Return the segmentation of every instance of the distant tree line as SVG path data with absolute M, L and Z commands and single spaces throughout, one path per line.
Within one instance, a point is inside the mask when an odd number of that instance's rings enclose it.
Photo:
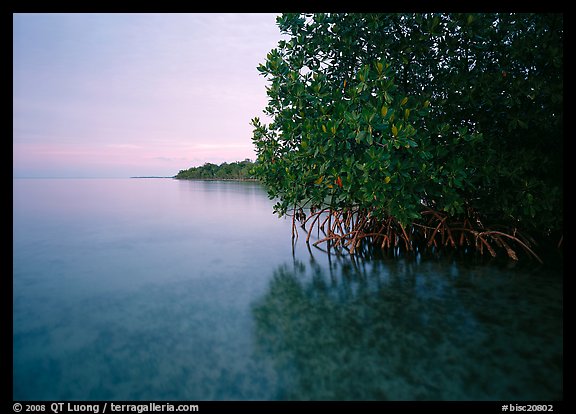
M 255 164 L 248 159 L 243 160 L 230 163 L 225 162 L 218 165 L 211 163 L 205 163 L 204 165 L 196 167 L 192 167 L 186 170 L 180 170 L 179 173 L 173 178 L 180 179 L 201 179 L 210 180 L 227 179 L 244 180 L 255 179 L 252 170 Z

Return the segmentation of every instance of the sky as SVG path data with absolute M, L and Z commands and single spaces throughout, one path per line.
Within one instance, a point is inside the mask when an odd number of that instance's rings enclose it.
M 257 116 L 267 121 L 262 112 L 267 104 L 266 79 L 255 69 L 283 37 L 276 25 L 276 14 L 13 14 L 13 177 L 98 177 L 173 176 L 180 170 L 210 162 L 217 164 L 255 158 L 250 120 Z

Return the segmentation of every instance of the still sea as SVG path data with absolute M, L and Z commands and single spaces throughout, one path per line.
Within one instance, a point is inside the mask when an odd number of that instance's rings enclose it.
M 210 181 L 186 181 L 170 179 L 13 179 L 13 400 L 456 400 L 559 400 L 563 398 L 563 284 L 561 267 L 542 266 L 530 259 L 520 263 L 479 261 L 446 257 L 438 259 L 380 257 L 365 260 L 327 252 L 306 245 L 303 230 L 293 246 L 290 220 L 276 217 L 264 188 L 256 182 Z

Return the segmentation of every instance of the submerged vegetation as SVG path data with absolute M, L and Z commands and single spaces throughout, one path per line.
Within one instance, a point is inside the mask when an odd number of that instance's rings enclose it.
M 416 262 L 409 260 L 358 260 L 356 256 L 332 255 L 328 267 L 311 255 L 309 260 L 295 260 L 276 269 L 267 292 L 253 303 L 254 329 L 259 360 L 271 359 L 279 372 L 283 373 L 280 399 L 324 400 L 433 400 L 562 399 L 562 280 L 525 263 L 512 270 L 507 266 L 486 267 L 466 261 L 466 266 L 446 260 Z M 507 369 L 515 360 L 518 370 Z
M 354 252 L 362 242 L 408 251 L 427 247 L 472 249 L 495 256 L 499 250 L 516 260 L 521 251 L 539 260 L 535 251 L 536 241 L 561 245 L 563 224 L 563 128 L 563 19 L 561 14 L 322 14 L 288 14 L 276 19 L 281 32 L 290 38 L 279 42 L 258 69 L 269 81 L 267 114 L 273 121 L 265 126 L 257 117 L 252 120 L 257 158 L 254 173 L 266 186 L 270 197 L 278 200 L 274 211 L 280 215 L 292 215 L 294 237 L 298 236 L 298 221 L 310 236 L 317 231 L 315 244 L 324 243 Z
M 203 179 L 222 180 L 226 179 L 241 180 L 247 180 L 254 179 L 252 172 L 254 165 L 248 158 L 243 161 L 239 161 L 230 163 L 225 162 L 219 165 L 208 163 L 198 167 L 192 167 L 186 170 L 182 170 L 173 178 L 182 179 Z

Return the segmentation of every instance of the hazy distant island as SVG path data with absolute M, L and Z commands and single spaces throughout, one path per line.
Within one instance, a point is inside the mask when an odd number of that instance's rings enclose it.
M 164 178 L 162 179 L 171 178 L 175 178 L 172 176 L 131 176 L 130 178 L 142 179 L 157 178 Z
M 243 161 L 238 161 L 230 163 L 223 162 L 222 164 L 218 165 L 211 163 L 205 163 L 204 165 L 196 167 L 192 167 L 186 170 L 180 170 L 178 174 L 172 177 L 176 179 L 191 179 L 214 180 L 248 180 L 255 181 L 257 180 L 254 175 L 252 170 L 255 165 L 250 159 L 246 159 Z

